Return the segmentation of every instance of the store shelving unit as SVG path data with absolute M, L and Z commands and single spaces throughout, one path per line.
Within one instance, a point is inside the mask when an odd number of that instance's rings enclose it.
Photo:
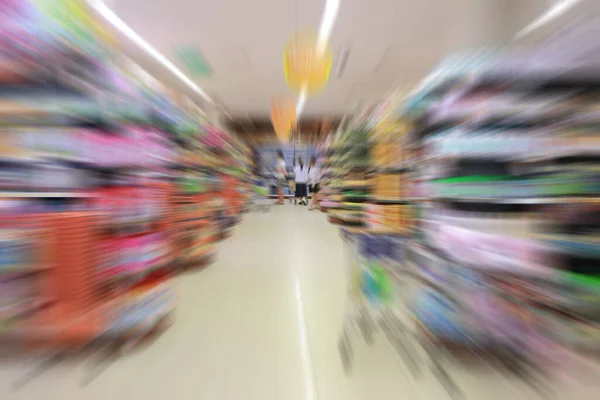
M 204 264 L 214 258 L 216 242 L 228 236 L 232 227 L 240 220 L 245 201 L 245 176 L 249 175 L 250 163 L 247 147 L 237 139 L 221 130 L 205 125 L 198 130 L 186 135 L 179 143 L 181 157 L 177 167 L 180 171 L 178 189 L 174 204 L 177 224 L 177 248 L 180 255 L 178 262 L 183 266 Z
M 594 113 L 600 103 L 600 86 L 593 79 L 584 81 L 560 68 L 554 75 L 545 70 L 542 79 L 532 70 L 516 76 L 510 68 L 503 73 L 504 60 L 480 63 L 461 63 L 473 69 L 444 75 L 409 101 L 401 117 L 411 125 L 395 132 L 394 125 L 369 123 L 382 120 L 378 116 L 361 120 L 369 129 L 373 165 L 388 157 L 378 146 L 399 141 L 402 154 L 389 157 L 397 163 L 370 166 L 369 175 L 373 189 L 367 199 L 378 207 L 407 206 L 413 209 L 399 231 L 344 227 L 341 232 L 349 248 L 349 304 L 339 343 L 340 353 L 348 370 L 352 366 L 353 343 L 357 334 L 371 344 L 380 328 L 411 372 L 417 376 L 426 361 L 451 396 L 461 396 L 460 382 L 446 362 L 456 361 L 466 353 L 476 353 L 481 360 L 514 373 L 537 390 L 547 390 L 549 380 L 578 366 L 578 362 L 598 346 L 598 281 L 597 218 L 598 214 L 597 163 L 597 120 Z M 382 216 L 373 226 L 397 225 L 398 219 L 378 212 Z M 334 142 L 324 155 L 334 164 Z M 423 348 L 426 359 L 422 359 L 414 348 Z M 382 176 L 394 184 L 378 182 Z M 394 132 L 386 139 L 385 131 Z
M 22 348 L 55 352 L 14 384 L 17 388 L 66 357 L 68 353 L 100 345 L 109 355 L 150 333 L 168 326 L 176 301 L 171 279 L 186 256 L 195 261 L 211 253 L 222 228 L 216 215 L 221 209 L 229 227 L 239 219 L 244 195 L 238 192 L 249 165 L 247 149 L 235 138 L 215 128 L 198 116 L 196 108 L 147 76 L 139 77 L 139 67 L 130 69 L 130 62 L 105 46 L 105 32 L 101 32 L 84 2 L 74 3 L 69 13 L 49 14 L 35 2 L 25 1 L 4 5 L 10 23 L 0 26 L 0 168 L 3 174 L 0 183 L 0 277 L 1 293 L 0 340 L 17 342 Z
M 346 226 L 361 227 L 366 226 L 366 203 L 369 199 L 369 195 L 371 191 L 371 183 L 369 177 L 371 166 L 371 145 L 367 139 L 367 131 L 356 127 L 349 127 L 347 131 L 338 136 L 327 148 L 326 152 L 327 159 L 323 166 L 323 198 L 320 205 L 327 210 L 329 220 L 334 223 Z
M 421 198 L 418 204 L 422 222 L 407 248 L 409 273 L 415 280 L 410 305 L 418 332 L 429 339 L 428 347 L 432 360 L 439 359 L 435 367 L 449 377 L 452 373 L 442 365 L 444 349 L 459 347 L 483 354 L 493 354 L 501 363 L 538 389 L 548 386 L 538 380 L 540 376 L 552 379 L 558 373 L 575 367 L 579 356 L 598 346 L 597 314 L 592 312 L 598 293 L 596 264 L 599 255 L 594 250 L 597 189 L 593 184 L 597 162 L 596 125 L 586 118 L 598 103 L 599 87 L 594 80 L 583 81 L 559 68 L 553 73 L 536 74 L 534 69 L 517 75 L 502 67 L 511 64 L 509 60 L 501 59 L 474 65 L 470 71 L 453 71 L 416 95 L 407 110 L 417 124 L 411 133 L 412 147 L 421 150 L 413 194 Z
M 377 113 L 369 118 L 364 118 L 353 124 L 323 149 L 324 171 L 324 196 L 321 207 L 328 212 L 330 221 L 342 225 L 351 225 L 364 232 L 376 234 L 407 234 L 411 228 L 413 219 L 411 211 L 413 196 L 409 195 L 407 182 L 412 170 L 409 154 L 404 148 L 406 143 L 405 136 L 407 125 L 383 115 L 390 114 L 389 105 L 387 110 L 376 110 Z
M 383 119 L 371 130 L 371 139 L 374 149 L 374 158 L 371 180 L 374 188 L 369 208 L 369 224 L 371 232 L 376 232 L 394 234 L 408 234 L 412 228 L 414 219 L 412 202 L 408 190 L 408 182 L 412 173 L 412 165 L 406 148 L 406 133 L 408 129 L 407 124 L 400 121 L 391 121 Z
M 72 5 L 79 11 L 61 14 L 61 23 L 32 1 L 12 2 L 7 11 L 12 19 L 1 27 L 0 102 L 0 166 L 4 175 L 0 184 L 2 261 L 0 280 L 3 287 L 0 337 L 65 350 L 103 342 L 138 337 L 160 325 L 175 307 L 175 293 L 169 281 L 182 253 L 196 259 L 205 254 L 217 237 L 215 215 L 218 208 L 225 209 L 230 220 L 239 220 L 243 198 L 236 192 L 240 181 L 247 172 L 247 152 L 236 139 L 221 131 L 216 134 L 225 144 L 202 142 L 214 128 L 197 116 L 194 107 L 180 100 L 157 82 L 136 75 L 140 68 L 129 70 L 129 62 L 105 47 L 103 32 L 99 32 L 85 3 Z M 191 247 L 182 252 L 181 237 L 188 227 L 195 233 Z M 202 174 L 200 181 L 208 188 L 196 188 L 197 181 L 188 178 L 196 172 Z M 194 140 L 201 148 L 190 149 L 190 133 L 199 134 Z M 10 40 L 17 35 L 23 40 Z

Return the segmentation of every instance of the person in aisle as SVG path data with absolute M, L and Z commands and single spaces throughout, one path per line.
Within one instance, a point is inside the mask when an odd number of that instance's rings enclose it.
M 308 182 L 310 186 L 310 191 L 312 195 L 309 210 L 312 210 L 316 206 L 318 207 L 319 198 L 320 180 L 321 173 L 320 168 L 316 165 L 314 156 L 312 156 L 309 163 L 308 170 Z
M 287 174 L 287 181 L 290 192 L 295 194 L 296 187 L 295 182 L 295 175 L 293 170 L 291 173 Z M 292 197 L 293 197 L 293 201 L 295 205 L 296 204 L 296 200 L 295 196 L 294 196 L 290 196 L 290 205 L 292 202 Z M 294 164 L 295 166 L 295 162 L 294 160 Z
M 307 198 L 307 184 L 308 170 L 303 163 L 302 158 L 299 158 L 297 163 L 294 168 L 296 188 L 295 195 L 296 200 L 298 200 L 299 204 L 304 205 L 308 205 Z
M 275 168 L 275 176 L 277 183 L 278 196 L 278 200 L 277 205 L 284 205 L 284 196 L 283 187 L 287 184 L 286 179 L 286 165 L 284 160 L 282 151 L 278 149 L 277 153 L 277 160 Z

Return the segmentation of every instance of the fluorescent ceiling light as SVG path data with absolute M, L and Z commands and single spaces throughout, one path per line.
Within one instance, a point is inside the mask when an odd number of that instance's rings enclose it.
M 333 27 L 336 21 L 340 5 L 340 0 L 326 0 L 325 8 L 323 12 L 319 29 L 319 33 L 317 43 L 317 48 L 318 54 L 323 54 L 326 48 L 333 29 Z
M 211 104 L 215 102 L 200 88 L 180 70 L 170 61 L 157 50 L 143 39 L 100 0 L 88 0 L 88 2 L 91 6 L 97 12 L 120 32 L 126 36 L 160 63 L 195 92 Z
M 337 18 L 341 0 L 326 0 L 320 24 L 317 42 L 317 54 L 323 54 L 326 48 Z M 303 87 L 297 101 L 296 112 L 296 117 L 298 118 L 302 112 L 307 99 L 307 90 Z
M 559 0 L 556 4 L 543 14 L 517 33 L 514 38 L 519 39 L 526 35 L 538 28 L 563 14 L 578 3 L 580 0 Z
M 296 109 L 296 117 L 298 120 L 298 118 L 302 113 L 307 100 L 307 87 L 305 86 L 304 85 L 297 100 Z

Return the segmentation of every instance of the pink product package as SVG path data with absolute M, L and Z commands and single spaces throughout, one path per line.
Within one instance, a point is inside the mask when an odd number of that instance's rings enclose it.
M 171 143 L 167 136 L 167 134 L 163 132 L 158 130 L 153 130 L 153 141 L 157 148 L 158 153 L 159 157 L 163 160 L 172 161 L 176 158 L 176 154 L 172 147 L 171 148 Z
M 108 275 L 115 275 L 124 273 L 133 274 L 142 272 L 149 268 L 155 266 L 165 258 L 166 254 L 163 237 L 159 234 L 144 235 L 146 236 L 121 239 L 112 244 L 112 251 L 119 255 L 116 262 L 105 272 Z
M 137 273 L 142 271 L 144 264 L 140 255 L 146 239 L 143 237 L 139 238 L 135 237 L 136 238 L 128 238 L 121 241 L 120 246 L 121 262 L 117 270 L 121 273 Z
M 115 70 L 111 70 L 110 77 L 113 84 L 115 88 L 116 88 L 123 94 L 134 97 L 137 95 L 136 88 L 131 82 L 130 80 L 126 79 L 119 73 Z
M 113 135 L 94 132 L 86 132 L 82 137 L 82 143 L 84 158 L 87 162 L 101 166 L 107 167 L 131 164 L 131 155 L 135 153 L 133 143 L 130 139 L 121 137 L 117 135 Z
M 102 150 L 102 144 L 100 135 L 91 131 L 87 131 L 82 134 L 81 140 L 83 149 L 84 159 L 86 161 L 95 164 L 99 163 L 101 156 L 100 154 Z
M 215 147 L 224 147 L 225 143 L 225 138 L 224 138 L 222 133 L 215 128 L 211 127 L 212 128 L 208 128 L 206 133 L 204 137 L 204 141 L 208 146 Z
M 107 167 L 119 165 L 119 161 L 123 156 L 123 147 L 119 138 L 115 135 L 109 135 L 98 133 L 91 133 L 87 139 L 87 152 L 88 156 L 86 158 L 91 162 L 98 165 Z
M 164 151 L 163 139 L 157 130 L 148 130 L 144 129 L 144 130 L 139 131 L 139 136 L 138 143 L 142 151 L 138 152 L 140 158 L 137 160 L 137 164 L 146 166 L 153 165 L 157 165 L 163 163 L 166 155 Z
M 82 131 L 80 134 L 80 145 L 82 158 L 86 161 L 94 164 L 107 167 L 116 166 L 149 166 L 161 164 L 174 158 L 174 153 L 163 136 L 155 131 L 151 131 L 138 127 L 127 127 L 127 135 L 117 134 L 108 134 L 91 131 Z
M 145 266 L 147 268 L 151 268 L 158 265 L 159 263 L 163 262 L 167 254 L 167 250 L 165 238 L 160 234 L 153 234 L 146 243 L 144 250 Z
M 33 20 L 34 15 L 34 11 L 33 4 L 28 0 L 0 0 L 0 20 L 3 26 L 4 25 L 15 21 L 22 22 L 26 20 Z
M 482 268 L 499 268 L 522 272 L 531 271 L 539 272 L 543 270 L 539 268 L 543 262 L 543 248 L 533 240 L 483 233 L 453 226 L 440 226 L 437 237 L 437 246 L 444 250 L 454 258 L 472 265 L 476 265 Z

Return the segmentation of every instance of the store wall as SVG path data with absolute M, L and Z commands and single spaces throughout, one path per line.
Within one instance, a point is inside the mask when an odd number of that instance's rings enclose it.
M 521 29 L 544 12 L 552 2 L 546 0 L 452 0 L 448 21 L 462 21 L 462 29 L 450 30 L 442 38 L 452 51 L 462 51 L 468 49 L 474 49 L 484 46 L 501 47 L 513 43 L 514 35 Z
M 507 31 L 512 33 L 513 36 L 545 12 L 550 5 L 556 2 L 556 0 L 529 0 L 525 1 L 521 0 L 504 0 L 506 3 L 506 11 L 505 26 Z

